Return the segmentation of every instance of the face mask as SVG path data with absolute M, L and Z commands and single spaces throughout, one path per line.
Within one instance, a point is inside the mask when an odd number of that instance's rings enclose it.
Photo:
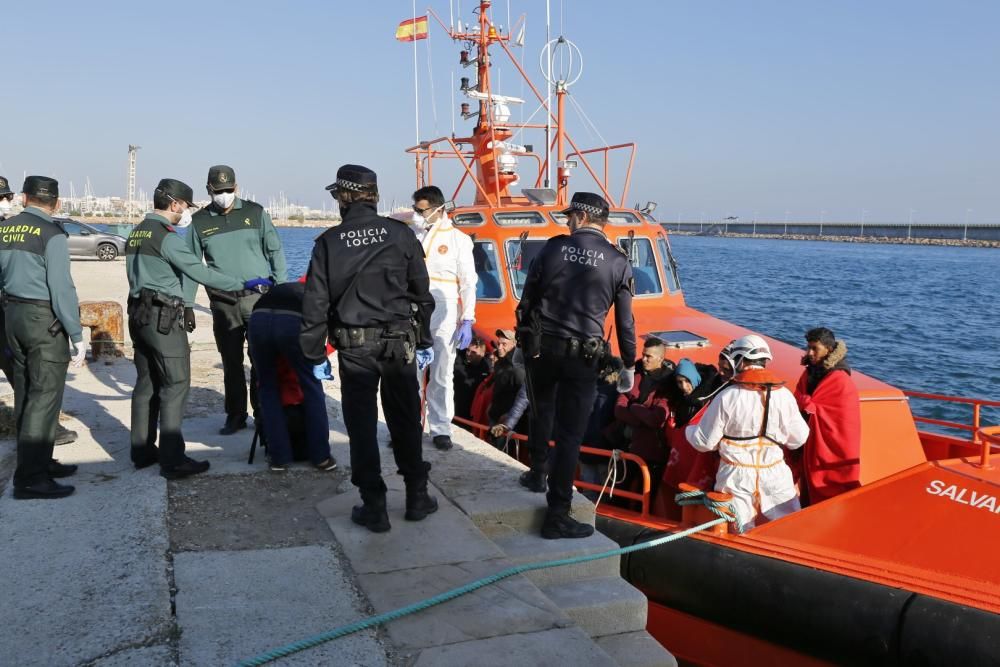
M 235 192 L 226 192 L 224 193 L 217 193 L 212 195 L 212 202 L 218 207 L 223 210 L 227 209 L 234 204 L 235 197 Z
M 12 207 L 12 202 L 6 199 L 2 199 L 4 200 L 0 200 L 0 211 L 9 211 Z
M 412 215 L 412 224 L 417 227 L 421 229 L 425 227 L 427 223 L 425 217 L 418 213 L 414 212 Z
M 192 221 L 192 214 L 190 209 L 185 209 L 180 218 L 175 224 L 174 226 L 179 228 L 183 228 L 189 226 Z

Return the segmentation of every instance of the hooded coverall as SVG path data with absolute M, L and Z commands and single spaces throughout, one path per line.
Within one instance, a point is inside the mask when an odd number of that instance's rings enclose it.
M 413 228 L 423 247 L 430 281 L 430 290 L 435 302 L 431 325 L 433 341 L 434 360 L 430 367 L 429 380 L 426 387 L 427 420 L 431 436 L 451 436 L 451 420 L 454 415 L 453 375 L 457 349 L 452 340 L 458 324 L 462 320 L 475 321 L 476 288 L 478 279 L 473 256 L 473 243 L 470 237 L 452 224 L 443 213 L 441 218 L 428 229 Z
M 688 441 L 695 449 L 704 452 L 718 450 L 721 460 L 714 490 L 733 495 L 732 503 L 741 532 L 753 528 L 758 512 L 772 520 L 801 509 L 790 469 L 785 462 L 782 448 L 795 449 L 804 445 L 809 433 L 809 427 L 802 418 L 793 395 L 786 387 L 773 387 L 769 398 L 766 429 L 762 429 L 764 413 L 765 391 L 757 386 L 734 384 L 724 389 L 712 402 L 700 422 L 687 427 L 685 434 Z

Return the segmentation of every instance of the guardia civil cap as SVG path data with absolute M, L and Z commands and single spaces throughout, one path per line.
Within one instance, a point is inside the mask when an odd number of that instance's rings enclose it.
M 57 180 L 49 177 L 33 175 L 26 177 L 22 189 L 22 193 L 31 196 L 39 196 L 58 197 L 59 195 Z
M 603 218 L 607 216 L 609 211 L 609 206 L 606 200 L 599 195 L 587 192 L 577 192 L 573 196 L 569 207 L 561 212 L 568 215 L 571 211 L 581 211 L 589 214 L 589 215 Z
M 346 164 L 338 169 L 335 182 L 325 188 L 329 191 L 337 189 L 356 191 L 360 192 L 365 191 L 371 191 L 377 189 L 377 177 L 375 172 L 363 166 L 358 165 Z
M 235 188 L 236 184 L 235 173 L 231 166 L 223 165 L 216 165 L 209 168 L 207 186 L 211 191 L 228 190 Z
M 157 184 L 156 191 L 173 199 L 194 206 L 193 191 L 191 187 L 179 180 L 168 178 L 164 178 Z
M 10 195 L 14 194 L 10 188 L 8 179 L 0 175 L 0 196 Z

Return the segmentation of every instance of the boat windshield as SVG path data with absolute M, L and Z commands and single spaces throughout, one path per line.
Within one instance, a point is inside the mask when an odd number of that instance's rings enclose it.
M 539 253 L 546 242 L 546 239 L 509 239 L 505 247 L 511 282 L 516 298 L 520 300 L 530 264 Z
M 680 289 L 677 264 L 672 254 L 669 243 L 666 237 L 661 234 L 657 239 L 657 245 L 664 271 L 669 292 L 674 292 Z
M 473 257 L 478 278 L 476 290 L 476 300 L 500 300 L 503 296 L 502 284 L 496 246 L 492 240 L 477 241 L 474 242 Z
M 634 236 L 618 237 L 618 244 L 629 258 L 632 268 L 635 286 L 635 296 L 662 294 L 662 287 L 654 253 L 652 243 L 649 238 Z

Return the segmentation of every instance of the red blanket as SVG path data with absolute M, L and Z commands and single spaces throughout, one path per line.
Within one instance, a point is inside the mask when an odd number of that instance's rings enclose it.
M 810 435 L 803 449 L 802 472 L 805 479 L 809 502 L 814 503 L 830 498 L 860 486 L 860 439 L 861 431 L 860 404 L 857 390 L 848 373 L 834 369 L 821 380 L 811 396 L 807 392 L 807 371 L 800 378 L 794 393 L 800 409 L 809 415 Z

